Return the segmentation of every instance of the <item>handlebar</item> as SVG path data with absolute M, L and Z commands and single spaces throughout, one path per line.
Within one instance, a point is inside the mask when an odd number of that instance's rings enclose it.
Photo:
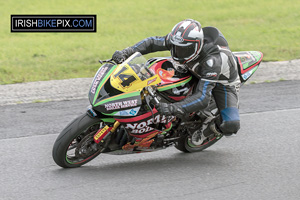
M 116 63 L 115 62 L 111 57 L 111 59 L 103 60 L 99 60 L 100 65 L 101 64 L 106 63 L 110 63 L 114 65 L 118 64 Z

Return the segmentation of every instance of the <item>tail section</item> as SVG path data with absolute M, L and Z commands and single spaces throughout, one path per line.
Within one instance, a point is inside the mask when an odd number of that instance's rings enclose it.
M 233 53 L 236 58 L 238 64 L 238 68 L 241 81 L 242 82 L 246 82 L 254 73 L 257 69 L 262 60 L 263 56 L 263 55 L 261 52 L 257 51 L 246 51 L 242 52 L 233 52 Z

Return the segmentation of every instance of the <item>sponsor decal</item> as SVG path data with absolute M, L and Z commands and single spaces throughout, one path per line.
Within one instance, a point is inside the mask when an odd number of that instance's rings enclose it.
M 173 77 L 175 73 L 175 70 L 174 69 L 166 70 L 160 68 L 157 70 L 157 74 L 161 77 L 159 78 L 166 80 Z
M 106 125 L 103 129 L 99 129 L 95 135 L 94 136 L 94 140 L 97 144 L 98 143 L 109 133 L 112 128 L 113 127 L 110 127 Z
M 125 130 L 126 129 L 130 129 L 132 134 L 141 134 L 149 132 L 155 129 L 151 127 L 148 125 L 154 124 L 154 121 L 155 119 L 155 123 L 167 123 L 174 119 L 174 117 L 167 118 L 166 116 L 157 115 L 153 121 L 153 118 L 151 118 L 146 121 L 131 124 L 131 123 L 126 124 Z
M 133 116 L 137 114 L 137 110 L 133 109 L 132 108 L 130 112 L 128 113 L 132 115 L 133 115 Z
M 205 75 L 207 77 L 216 77 L 217 75 L 217 73 L 215 72 L 210 72 Z
M 179 42 L 179 43 L 184 41 L 184 39 L 179 35 L 175 35 L 174 34 L 173 39 L 175 42 Z
M 109 110 L 107 111 L 112 110 L 122 109 L 125 108 L 138 106 L 137 105 L 138 100 L 136 99 L 134 100 L 129 100 L 118 102 L 111 103 L 105 104 L 104 105 L 106 110 Z
M 256 60 L 249 55 L 250 54 L 246 54 L 242 56 L 241 55 L 240 59 L 243 64 L 246 63 L 253 61 L 254 61 Z
M 148 81 L 147 84 L 148 85 L 149 85 L 154 82 L 155 82 L 157 78 L 155 78 L 153 79 Z
M 123 110 L 125 111 L 120 111 L 117 113 L 115 113 L 121 116 L 128 116 L 129 114 L 127 110 Z
M 107 71 L 108 67 L 104 67 L 100 68 L 100 70 L 95 79 L 92 86 L 91 91 L 92 94 L 95 94 L 96 90 L 96 88 L 99 82 L 105 73 Z
M 242 77 L 245 81 L 246 80 L 252 75 L 252 71 L 254 70 L 251 70 L 242 75 Z
M 115 115 L 116 116 L 135 116 L 138 112 L 140 108 L 141 107 L 137 107 L 137 108 L 130 109 L 117 112 Z

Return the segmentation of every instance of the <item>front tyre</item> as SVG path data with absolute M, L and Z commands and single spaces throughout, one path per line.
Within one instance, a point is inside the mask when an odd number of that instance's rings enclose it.
M 53 147 L 52 155 L 54 160 L 56 164 L 64 168 L 70 168 L 79 167 L 84 164 L 90 161 L 100 154 L 102 149 L 100 149 L 94 141 L 93 136 L 98 130 L 104 126 L 102 120 L 95 118 L 93 118 L 86 114 L 83 114 L 71 122 L 60 134 L 56 140 Z

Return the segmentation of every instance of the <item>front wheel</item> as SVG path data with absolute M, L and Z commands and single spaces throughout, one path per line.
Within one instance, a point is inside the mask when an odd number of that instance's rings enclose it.
M 79 167 L 84 164 L 90 161 L 100 154 L 102 149 L 100 149 L 94 141 L 93 136 L 98 130 L 104 126 L 104 123 L 99 119 L 90 117 L 86 114 L 83 114 L 71 122 L 60 134 L 56 140 L 53 147 L 52 155 L 54 160 L 56 164 L 64 168 L 70 168 Z

